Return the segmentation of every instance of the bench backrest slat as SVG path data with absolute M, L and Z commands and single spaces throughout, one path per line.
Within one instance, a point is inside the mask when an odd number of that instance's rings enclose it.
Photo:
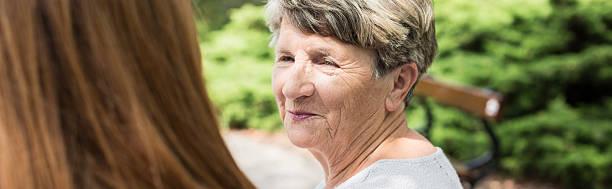
M 472 114 L 478 117 L 488 119 L 492 121 L 498 121 L 500 118 L 500 113 L 502 106 L 502 95 L 496 92 L 489 90 L 470 87 L 458 86 L 454 86 L 437 81 L 429 77 L 423 77 L 417 85 L 415 92 L 415 96 L 423 96 L 431 98 L 438 102 L 438 103 L 457 108 Z

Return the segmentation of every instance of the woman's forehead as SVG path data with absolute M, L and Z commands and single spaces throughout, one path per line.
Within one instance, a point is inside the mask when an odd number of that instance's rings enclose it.
M 325 55 L 340 56 L 357 53 L 362 54 L 371 54 L 371 50 L 359 47 L 351 44 L 345 43 L 334 37 L 330 36 L 323 36 L 318 34 L 306 33 L 300 30 L 291 24 L 289 23 L 283 23 L 280 28 L 279 37 L 275 47 L 277 53 L 288 53 L 292 54 L 299 50 L 303 50 L 310 54 L 320 54 Z
M 332 48 L 335 46 L 341 46 L 343 43 L 334 37 L 327 36 L 323 36 L 319 34 L 305 32 L 301 30 L 289 22 L 283 21 L 280 28 L 279 33 L 279 37 L 278 41 L 276 45 L 277 48 L 286 48 L 292 46 L 312 46 L 314 45 L 321 46 L 317 48 Z

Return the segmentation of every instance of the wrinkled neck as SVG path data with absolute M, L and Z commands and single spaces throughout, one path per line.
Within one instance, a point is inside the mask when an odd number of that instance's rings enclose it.
M 382 145 L 386 141 L 397 136 L 404 134 L 409 130 L 406 125 L 406 119 L 403 111 L 396 111 L 388 114 L 378 119 L 370 119 L 363 124 L 353 125 L 338 131 L 339 132 L 336 137 L 325 144 L 314 148 L 308 149 L 321 164 L 325 174 L 326 188 L 332 188 L 340 184 L 383 157 L 377 153 Z

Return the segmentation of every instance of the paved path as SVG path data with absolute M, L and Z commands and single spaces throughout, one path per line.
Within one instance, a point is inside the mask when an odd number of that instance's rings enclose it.
M 313 189 L 322 179 L 322 171 L 317 161 L 305 150 L 292 146 L 283 134 L 270 134 L 268 135 L 259 133 L 239 132 L 231 131 L 224 134 L 227 145 L 238 164 L 256 186 L 262 189 Z

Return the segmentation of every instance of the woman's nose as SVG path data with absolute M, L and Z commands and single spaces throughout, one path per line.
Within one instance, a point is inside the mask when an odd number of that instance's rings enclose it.
M 313 84 L 309 77 L 310 73 L 310 69 L 313 69 L 304 61 L 300 61 L 296 60 L 296 61 L 292 67 L 288 77 L 282 89 L 283 95 L 289 100 L 294 100 L 299 98 L 308 97 L 313 95 L 315 89 Z

